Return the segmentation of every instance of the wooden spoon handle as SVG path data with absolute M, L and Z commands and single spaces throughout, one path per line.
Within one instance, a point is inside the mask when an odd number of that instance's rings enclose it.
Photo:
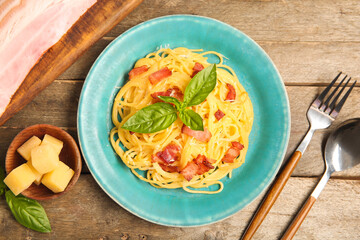
M 275 181 L 267 195 L 261 204 L 247 229 L 242 237 L 243 240 L 247 240 L 251 239 L 254 234 L 261 224 L 275 202 L 286 183 L 290 177 L 302 155 L 301 151 L 296 151 L 289 160 L 286 164 L 284 168 Z
M 316 198 L 312 196 L 310 196 L 297 215 L 281 239 L 284 240 L 289 240 L 293 238 L 299 228 L 312 207 L 316 200 Z

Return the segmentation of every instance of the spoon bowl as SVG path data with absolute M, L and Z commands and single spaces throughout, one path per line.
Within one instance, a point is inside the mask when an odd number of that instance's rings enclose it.
M 329 137 L 326 144 L 325 149 L 325 162 L 330 172 L 341 171 L 351 168 L 360 163 L 360 118 L 348 120 L 341 124 Z
M 326 143 L 325 150 L 325 161 L 326 169 L 321 179 L 312 193 L 284 234 L 281 239 L 286 240 L 292 239 L 298 229 L 323 189 L 328 181 L 332 173 L 345 170 L 354 167 L 360 163 L 360 118 L 348 120 L 342 123 L 335 131 L 331 133 Z

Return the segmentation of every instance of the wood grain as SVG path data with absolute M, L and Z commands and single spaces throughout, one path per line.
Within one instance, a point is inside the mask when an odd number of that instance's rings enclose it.
M 229 24 L 244 32 L 260 44 L 272 59 L 282 75 L 289 98 L 291 110 L 291 135 L 285 159 L 290 157 L 306 132 L 308 126 L 306 112 L 311 102 L 324 88 L 340 69 L 356 79 L 360 79 L 359 67 L 360 63 L 360 3 L 356 0 L 335 1 L 321 0 L 248 0 L 244 1 L 232 0 L 210 1 L 204 0 L 192 1 L 170 0 L 146 0 L 92 47 L 53 83 L 13 118 L 0 128 L 0 159 L 5 159 L 6 150 L 14 136 L 22 129 L 32 124 L 47 123 L 62 127 L 76 139 L 76 113 L 78 100 L 83 82 L 89 69 L 102 50 L 116 37 L 131 27 L 150 19 L 171 14 L 193 14 L 211 17 Z M 243 210 L 223 221 L 207 226 L 192 228 L 176 228 L 160 226 L 138 218 L 117 205 L 101 190 L 83 165 L 83 173 L 74 188 L 68 193 L 55 200 L 42 202 L 49 216 L 54 231 L 49 234 L 40 234 L 24 228 L 15 222 L 7 208 L 5 201 L 0 200 L 0 239 L 150 239 L 204 239 L 208 240 L 239 239 L 257 208 L 264 194 Z M 316 132 L 308 148 L 302 157 L 280 196 L 252 239 L 279 239 L 288 225 L 316 185 L 324 169 L 322 151 L 327 135 L 343 120 L 360 116 L 360 88 L 356 87 L 331 128 Z M 293 239 L 299 240 L 318 239 L 360 239 L 360 201 L 360 165 L 356 168 L 334 174 Z
M 73 63 L 92 45 L 120 21 L 139 4 L 143 0 L 104 0 L 98 1 L 79 18 L 79 19 L 58 42 L 45 52 L 28 74 L 23 82 L 12 98 L 4 113 L 0 117 L 0 126 L 26 105 L 40 92 L 52 82 Z
M 346 42 L 275 42 L 257 41 L 260 45 L 267 53 L 271 58 L 278 69 L 286 85 L 327 85 L 336 75 L 337 71 L 342 71 L 350 75 L 355 79 L 360 79 L 360 73 L 357 68 L 360 64 L 360 43 Z M 68 79 L 72 80 L 76 79 L 80 80 L 85 78 L 91 66 L 100 53 L 113 39 L 106 38 L 97 42 L 90 50 L 58 78 L 61 79 Z
M 223 0 L 219 5 L 217 1 L 211 1 L 147 0 L 137 8 L 118 25 L 114 28 L 69 69 L 58 79 L 84 79 L 92 64 L 101 51 L 116 37 L 130 28 L 142 22 L 153 18 L 171 14 L 195 14 L 214 18 L 229 24 L 242 31 L 258 42 L 270 56 L 279 70 L 286 84 L 323 84 L 327 84 L 334 76 L 334 72 L 341 70 L 356 78 L 360 77 L 358 69 L 360 62 L 360 42 L 358 37 L 360 33 L 360 18 L 356 13 L 360 11 L 360 7 L 356 0 L 339 2 L 323 0 L 313 1 L 309 0 L 300 2 L 294 1 L 249 1 Z
M 281 239 L 284 240 L 290 240 L 293 238 L 308 214 L 316 200 L 316 198 L 312 196 L 311 195 L 298 213 L 295 218 L 290 225 L 284 234 Z
M 127 240 L 136 239 L 158 240 L 179 239 L 235 240 L 239 238 L 246 226 L 261 199 L 259 198 L 244 209 L 229 218 L 214 224 L 193 228 L 182 228 L 166 227 L 150 223 L 137 217 L 120 207 L 103 192 L 90 175 L 81 175 L 77 183 L 72 190 L 57 199 L 41 202 L 47 212 L 52 228 L 52 234 L 41 234 L 24 228 L 13 219 L 4 201 L 0 200 L 0 239 L 94 239 L 122 239 L 125 235 Z M 360 218 L 360 202 L 354 199 L 360 199 L 359 182 L 351 180 L 330 180 L 295 237 L 296 240 L 321 239 L 335 240 L 340 239 L 358 239 L 360 232 L 358 225 Z M 254 240 L 266 239 L 268 240 L 279 239 L 283 230 L 306 197 L 317 183 L 317 178 L 291 178 L 263 224 L 254 236 Z M 346 207 L 352 204 L 352 208 Z
M 279 171 L 278 175 L 271 186 L 256 212 L 244 234 L 241 239 L 246 240 L 251 240 L 253 236 L 262 223 L 265 218 L 269 212 L 288 181 L 291 175 L 300 159 L 303 154 L 299 151 L 295 151 L 289 160 L 284 164 L 283 168 Z
M 189 14 L 200 15 L 214 18 L 229 24 L 241 30 L 256 40 L 267 41 L 326 42 L 359 42 L 360 28 L 360 6 L 356 0 L 337 1 L 319 0 L 305 0 L 300 2 L 295 0 L 248 0 L 244 1 L 232 0 L 211 1 L 205 0 L 190 1 L 174 0 L 147 0 L 111 31 L 105 36 L 117 36 L 122 32 L 135 25 L 149 19 L 171 14 Z
M 6 149 L 17 132 L 30 125 L 43 123 L 61 127 L 70 132 L 76 140 L 76 119 L 78 102 L 83 82 L 81 81 L 69 81 L 57 80 L 41 93 L 29 104 L 21 111 L 0 128 L 0 149 Z M 360 109 L 354 106 L 360 106 L 360 88 L 355 88 L 343 108 L 338 118 L 330 129 L 320 130 L 315 133 L 310 145 L 304 154 L 292 176 L 320 176 L 323 172 L 324 168 L 324 164 L 322 156 L 322 147 L 327 136 L 338 124 L 347 119 L 360 116 Z M 291 131 L 289 144 L 285 159 L 289 159 L 292 154 L 306 132 L 309 125 L 306 116 L 306 112 L 313 99 L 325 88 L 320 86 L 311 87 L 309 86 L 288 86 L 286 89 L 289 97 L 291 112 Z M 360 177 L 360 165 L 344 172 L 334 173 L 333 177 L 339 176 L 346 177 Z M 0 158 L 6 154 L 0 151 Z M 88 171 L 85 167 L 84 172 Z

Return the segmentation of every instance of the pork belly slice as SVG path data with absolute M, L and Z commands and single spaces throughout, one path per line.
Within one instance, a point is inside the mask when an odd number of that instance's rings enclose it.
M 6 0 L 0 4 L 0 99 L 0 116 L 3 114 L 12 97 L 32 68 L 46 51 L 59 41 L 61 38 L 71 27 L 90 7 L 96 3 L 96 0 L 30 0 L 24 1 Z

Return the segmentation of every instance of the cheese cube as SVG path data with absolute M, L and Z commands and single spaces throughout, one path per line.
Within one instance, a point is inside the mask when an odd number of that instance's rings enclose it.
M 43 174 L 41 174 L 32 166 L 31 161 L 31 160 L 27 162 L 27 164 L 32 171 L 34 173 L 35 177 L 34 183 L 37 185 L 40 185 Z
M 43 139 L 41 144 L 49 144 L 54 147 L 56 153 L 59 155 L 63 147 L 63 142 L 51 136 L 52 135 L 45 134 L 44 138 Z
M 18 195 L 19 194 L 29 187 L 34 181 L 36 177 L 32 171 L 26 163 L 24 163 L 10 172 L 4 180 L 4 182 L 14 194 L 14 195 Z
M 52 146 L 49 144 L 40 144 L 42 145 L 36 147 L 32 149 L 31 154 L 31 163 L 34 168 L 41 174 L 44 174 L 53 170 L 58 166 L 59 161 L 59 157 Z
M 17 149 L 17 151 L 24 159 L 28 161 L 30 160 L 31 150 L 35 147 L 40 145 L 41 144 L 41 140 L 38 137 L 34 136 L 28 140 L 21 146 Z
M 58 167 L 52 171 L 48 173 L 44 174 L 44 175 L 41 181 L 44 185 L 55 193 L 58 193 L 64 191 L 71 179 L 74 174 L 74 171 L 61 161 L 60 160 Z

